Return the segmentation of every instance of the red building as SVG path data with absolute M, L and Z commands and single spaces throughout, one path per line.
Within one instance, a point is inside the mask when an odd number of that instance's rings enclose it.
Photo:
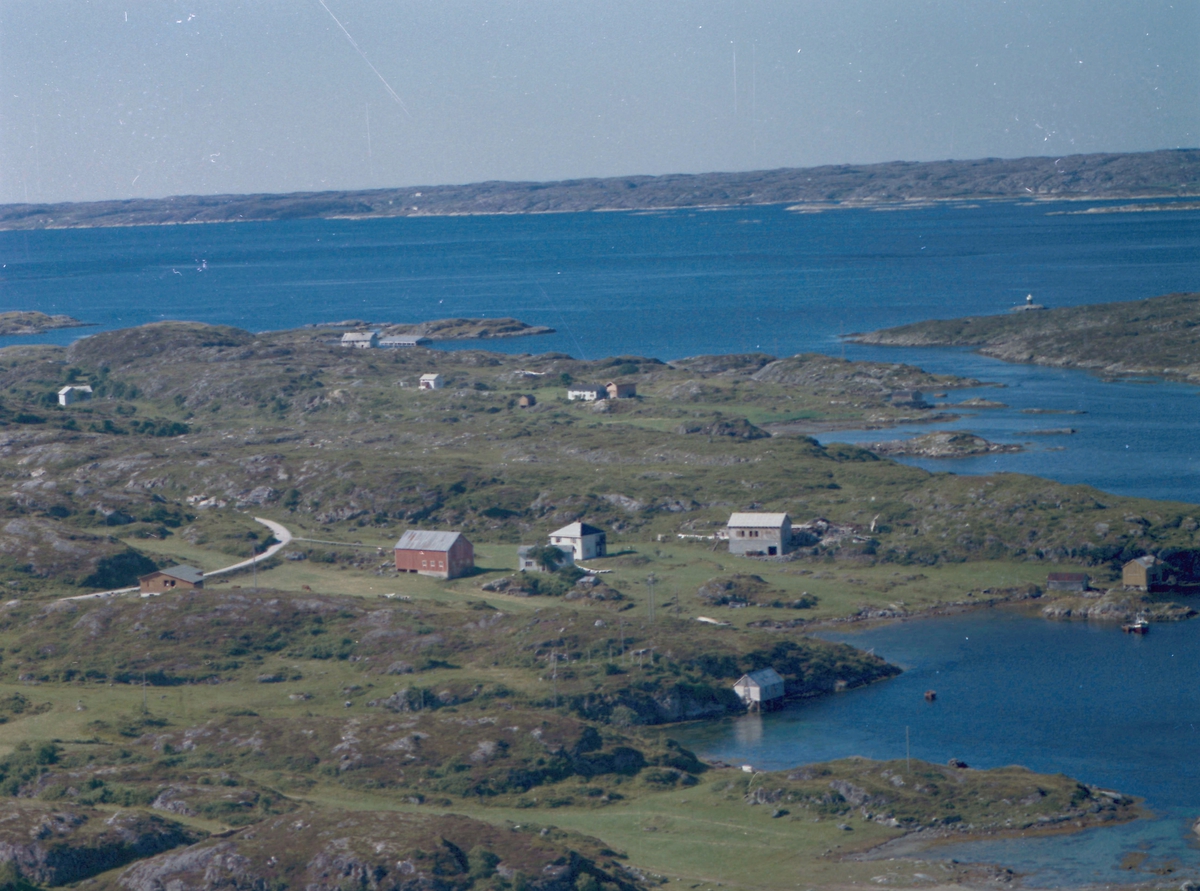
M 410 530 L 405 532 L 395 547 L 395 558 L 397 571 L 409 572 L 449 579 L 468 574 L 474 567 L 473 546 L 460 532 Z

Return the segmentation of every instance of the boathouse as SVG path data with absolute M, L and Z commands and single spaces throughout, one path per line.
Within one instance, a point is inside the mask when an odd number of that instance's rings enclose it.
M 785 513 L 738 512 L 731 515 L 727 525 L 727 533 L 730 553 L 747 556 L 774 556 L 786 554 L 790 549 L 792 535 L 790 517 Z
M 757 709 L 782 704 L 785 691 L 785 681 L 772 667 L 744 674 L 733 686 L 734 691 L 749 709 Z
M 1057 591 L 1080 592 L 1086 591 L 1089 586 L 1090 578 L 1086 573 L 1064 572 L 1048 573 L 1047 584 L 1047 589 Z
M 371 331 L 367 332 L 348 332 L 343 334 L 340 344 L 344 347 L 357 348 L 374 348 L 379 346 L 379 336 L 377 331 Z
M 571 550 L 576 561 L 604 557 L 606 553 L 606 534 L 602 529 L 580 522 L 574 522 L 551 533 L 549 539 L 551 545 Z
M 140 593 L 144 595 L 159 594 L 170 591 L 203 589 L 203 574 L 201 570 L 185 565 L 178 565 L 165 570 L 160 570 L 138 577 Z
M 633 383 L 620 383 L 609 381 L 605 387 L 607 397 L 611 399 L 632 398 L 636 396 L 636 385 Z
M 473 545 L 460 532 L 440 531 L 407 530 L 395 545 L 395 563 L 397 571 L 420 574 L 445 579 L 456 578 L 467 574 L 474 569 Z
M 57 396 L 59 406 L 65 406 L 70 405 L 76 402 L 91 399 L 93 394 L 92 387 L 87 385 L 65 386 L 59 390 Z
M 1162 583 L 1165 572 L 1165 564 L 1160 560 L 1152 555 L 1145 555 L 1125 563 L 1122 570 L 1122 582 L 1125 587 L 1134 588 L 1144 591 L 1148 591 L 1153 587 Z
M 444 383 L 440 374 L 432 373 L 422 374 L 419 380 L 419 389 L 424 390 L 434 390 L 442 388 Z

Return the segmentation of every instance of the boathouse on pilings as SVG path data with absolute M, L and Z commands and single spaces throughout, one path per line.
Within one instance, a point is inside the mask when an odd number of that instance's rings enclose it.
M 734 691 L 750 711 L 773 708 L 783 703 L 785 691 L 785 681 L 772 667 L 744 674 L 733 686 Z
M 1165 564 L 1160 560 L 1152 555 L 1145 555 L 1125 563 L 1122 570 L 1122 582 L 1125 587 L 1146 591 L 1163 582 Z

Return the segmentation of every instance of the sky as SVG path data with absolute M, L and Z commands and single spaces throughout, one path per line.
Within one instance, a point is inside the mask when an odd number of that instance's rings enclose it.
M 1150 150 L 1200 146 L 1200 0 L 537 0 L 124 0 L 0 0 L 0 203 L 74 201 L 187 194 L 278 192 L 779 168 L 835 164 Z

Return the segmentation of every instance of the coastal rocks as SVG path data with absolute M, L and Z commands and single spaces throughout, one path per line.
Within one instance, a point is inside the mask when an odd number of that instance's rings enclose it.
M 1131 622 L 1140 617 L 1152 622 L 1182 621 L 1196 615 L 1196 610 L 1189 606 L 1172 602 L 1156 602 L 1146 595 L 1119 588 L 1109 590 L 1097 599 L 1080 597 L 1061 597 L 1047 604 L 1042 610 L 1043 616 L 1049 619 L 1081 619 L 1116 622 Z
M 0 313 L 0 336 L 16 336 L 40 334 L 49 330 L 88 326 L 89 324 L 62 314 L 50 315 L 36 311 L 15 311 Z
M 864 444 L 864 448 L 882 456 L 893 457 L 960 458 L 985 454 L 1019 452 L 1024 450 L 1020 445 L 994 443 L 969 432 L 953 431 L 944 431 L 920 435 L 907 440 L 886 441 Z

